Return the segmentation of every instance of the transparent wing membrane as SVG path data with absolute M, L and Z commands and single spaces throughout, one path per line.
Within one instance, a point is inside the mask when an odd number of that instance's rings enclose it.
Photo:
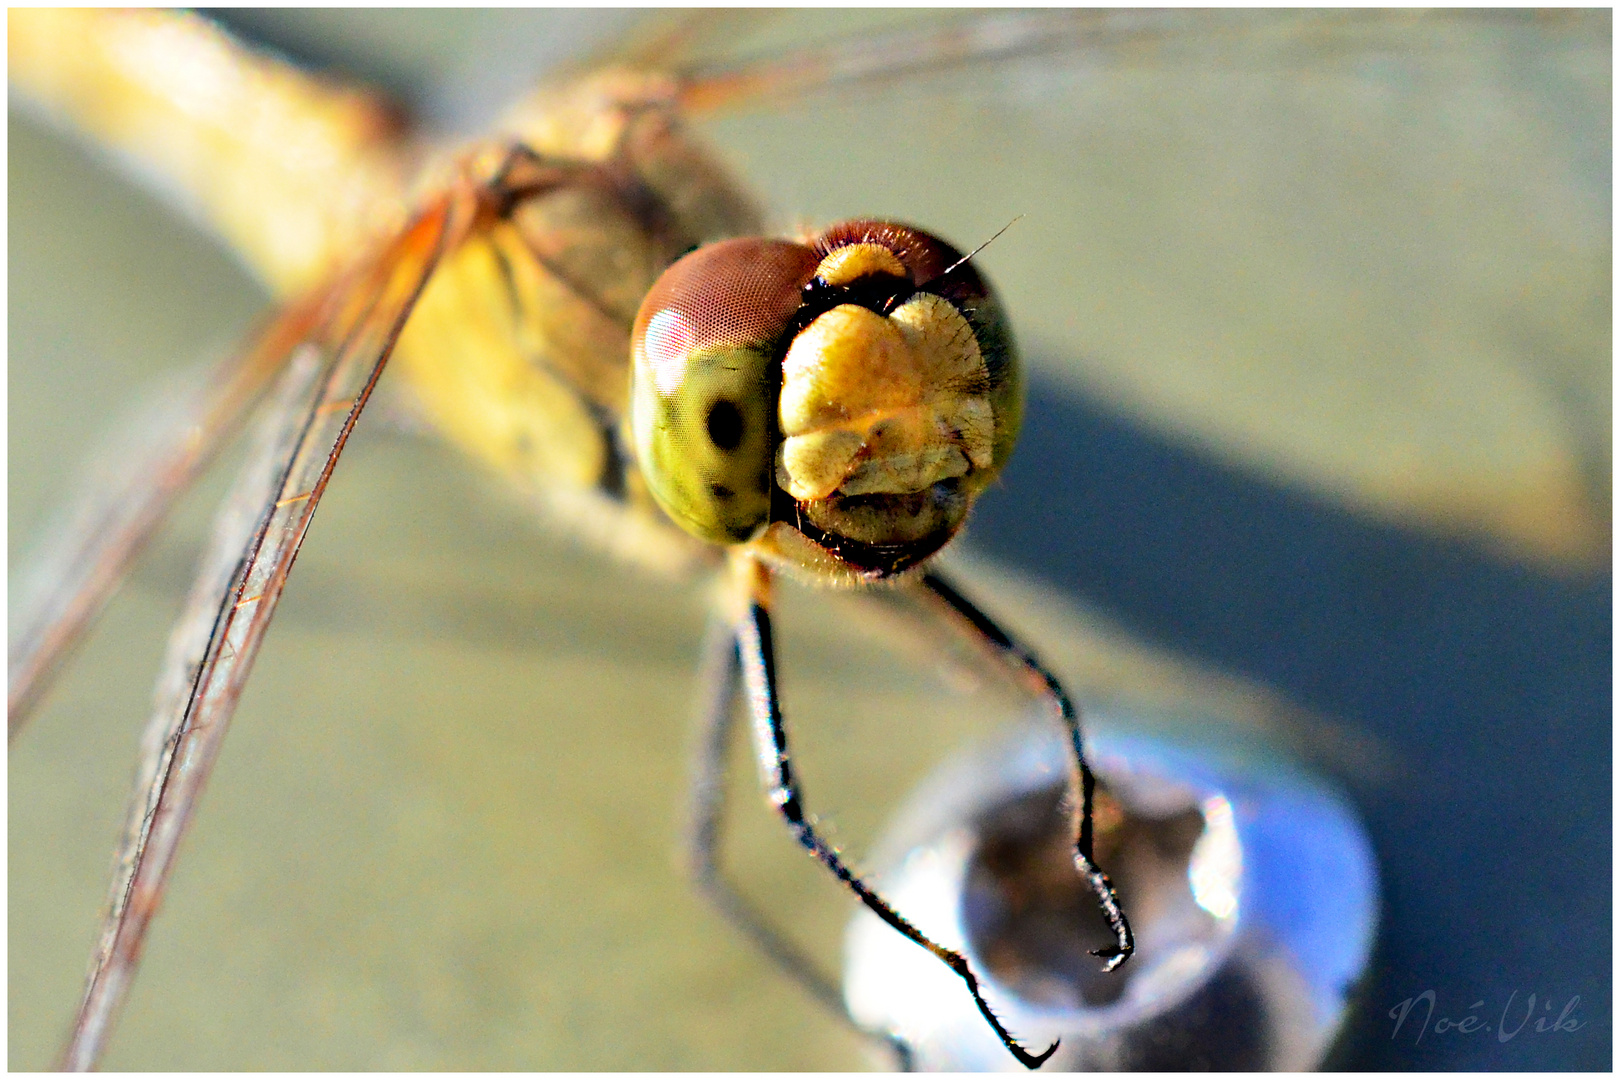
M 741 107 L 835 88 L 893 84 L 924 73 L 1063 52 L 1131 46 L 1151 47 L 1154 42 L 1189 34 L 1236 33 L 1260 19 L 1275 22 L 1269 15 L 1235 12 L 1216 14 L 1156 10 L 1060 11 L 982 13 L 937 25 L 848 37 L 764 58 L 693 64 L 687 71 L 682 90 L 682 105 L 695 113 Z M 1325 21 L 1319 13 L 1310 19 L 1319 32 Z
M 471 225 L 477 197 L 462 191 L 433 206 L 375 262 L 338 289 L 312 336 L 294 349 L 263 421 L 254 451 L 220 513 L 201 572 L 170 641 L 152 715 L 143 738 L 135 790 L 83 1002 L 61 1065 L 74 1070 L 94 1066 L 133 976 L 148 922 L 156 911 L 184 829 L 204 785 L 311 518 L 346 441 L 421 290 L 442 255 Z M 294 326 L 276 326 L 269 338 L 282 341 L 303 323 L 303 312 L 293 312 Z
M 240 421 L 299 342 L 309 336 L 315 317 L 315 302 L 307 301 L 283 313 L 253 344 L 216 370 L 205 383 L 153 403 L 96 455 L 91 466 L 81 472 L 77 490 L 34 547 L 34 554 L 14 580 L 13 611 L 8 649 L 8 734 L 16 736 L 72 648 L 87 631 L 177 499 L 239 430 Z

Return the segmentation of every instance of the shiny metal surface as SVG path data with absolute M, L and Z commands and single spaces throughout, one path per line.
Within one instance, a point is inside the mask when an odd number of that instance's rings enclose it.
M 943 767 L 911 795 L 874 858 L 875 880 L 923 930 L 964 951 L 988 977 L 990 998 L 1008 1027 L 1037 1046 L 1061 1037 L 1051 1070 L 1301 1070 L 1319 1066 L 1349 1012 L 1352 992 L 1371 955 L 1378 919 L 1378 876 L 1370 841 L 1348 802 L 1331 787 L 1262 742 L 1218 724 L 1148 720 L 1115 712 L 1088 717 L 1092 763 L 1111 796 L 1099 802 L 1098 858 L 1113 875 L 1137 933 L 1137 954 L 1112 976 L 1087 951 L 1107 942 L 1070 869 L 1061 799 L 1064 744 L 1056 727 L 1039 719 L 1015 726 Z M 943 968 L 864 910 L 851 921 L 846 940 L 845 995 L 852 1015 L 867 1028 L 894 1032 L 912 1046 L 921 1070 L 1017 1070 Z

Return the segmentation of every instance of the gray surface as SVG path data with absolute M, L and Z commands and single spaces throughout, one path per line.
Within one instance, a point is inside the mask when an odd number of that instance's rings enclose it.
M 1030 214 L 984 256 L 1041 371 L 1029 440 L 981 523 L 981 542 L 1158 639 L 1264 681 L 1395 744 L 1404 799 L 1370 781 L 1358 789 L 1391 878 L 1397 940 L 1370 1015 L 1429 987 L 1459 1008 L 1480 997 L 1581 995 L 1590 1027 L 1560 1039 L 1391 1044 L 1370 1027 L 1371 1064 L 1516 1068 L 1608 1065 L 1607 578 L 1546 576 L 1502 557 L 1369 523 L 1324 496 L 1556 563 L 1608 516 L 1608 21 L 1464 20 L 1344 36 L 1244 31 L 1078 53 L 1068 60 L 740 114 L 706 127 L 787 220 L 892 212 L 966 243 Z M 108 1066 L 134 1068 L 848 1068 L 862 1064 L 859 1047 L 698 906 L 673 868 L 683 729 L 702 608 L 700 592 L 646 584 L 534 532 L 455 457 L 365 423 L 316 522 L 160 919 Z M 235 338 L 261 300 L 207 244 L 62 144 L 13 118 L 10 131 L 10 515 L 13 558 L 86 440 L 163 369 L 196 361 Z M 10 1065 L 45 1064 L 76 1000 L 152 675 L 207 509 L 201 496 L 144 565 L 10 761 Z M 789 696 L 810 800 L 857 850 L 912 781 L 963 737 L 1017 711 L 1010 702 L 945 697 L 928 670 L 846 642 L 819 600 L 794 596 L 784 632 Z M 847 905 L 749 798 L 741 836 L 749 880 L 831 967 Z M 1468 880 L 1503 849 L 1532 862 L 1541 908 L 1492 921 L 1507 892 Z M 521 52 L 518 33 L 491 25 L 425 35 L 452 52 L 489 39 Z M 464 51 L 423 81 L 479 101 Z M 359 17 L 358 53 L 390 57 L 387 17 Z M 1393 446 L 1405 494 L 1365 464 Z M 1492 620 L 1500 600 L 1542 651 Z M 443 53 L 417 47 L 406 69 Z

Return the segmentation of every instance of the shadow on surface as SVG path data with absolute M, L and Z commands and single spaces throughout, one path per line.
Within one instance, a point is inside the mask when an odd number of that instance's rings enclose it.
M 1378 959 L 1342 1064 L 1353 1069 L 1609 1069 L 1611 1058 L 1611 574 L 1568 580 L 1496 559 L 1461 542 L 1425 536 L 1354 515 L 1336 504 L 1212 459 L 1042 381 L 1032 381 L 1021 442 L 1002 483 L 985 496 L 970 533 L 973 546 L 1079 594 L 1148 640 L 1271 684 L 1295 702 L 1370 731 L 1392 749 L 1410 782 L 1386 791 L 1345 776 L 1372 833 L 1384 882 L 1385 919 Z M 1421 1003 L 1395 1038 L 1390 1010 L 1427 990 L 1435 991 L 1434 1019 L 1474 1014 L 1488 1027 L 1417 1034 Z M 1517 1026 L 1532 993 L 1532 1022 Z M 1561 1031 L 1553 1023 L 1576 994 Z

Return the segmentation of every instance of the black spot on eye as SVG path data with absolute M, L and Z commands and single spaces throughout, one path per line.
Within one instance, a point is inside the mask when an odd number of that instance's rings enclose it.
M 731 400 L 721 399 L 712 405 L 707 415 L 706 422 L 707 431 L 712 442 L 723 451 L 734 451 L 741 443 L 745 427 L 744 419 L 738 407 Z
M 734 497 L 734 492 L 729 488 L 724 485 L 717 483 L 711 483 L 709 487 L 711 494 L 716 501 L 723 502 L 728 501 Z

